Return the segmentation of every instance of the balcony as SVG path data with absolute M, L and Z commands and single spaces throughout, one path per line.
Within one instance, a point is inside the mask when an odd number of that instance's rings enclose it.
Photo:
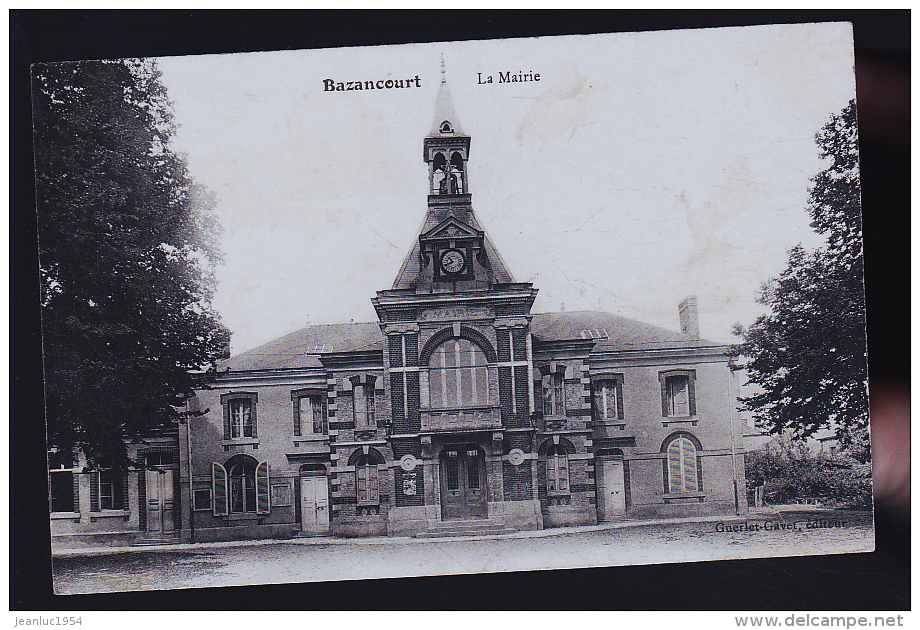
M 434 410 L 422 409 L 421 414 L 421 433 L 484 431 L 498 429 L 502 427 L 500 408 L 491 406 L 456 409 L 440 409 Z

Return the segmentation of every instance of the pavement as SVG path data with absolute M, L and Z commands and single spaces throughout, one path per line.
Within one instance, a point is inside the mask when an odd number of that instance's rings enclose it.
M 522 571 L 784 556 L 865 552 L 875 548 L 872 515 L 868 512 L 831 512 L 796 506 L 787 510 L 758 510 L 743 516 L 617 522 L 505 534 L 424 539 L 388 537 L 360 539 L 312 538 L 61 550 L 53 557 L 54 591 L 58 594 L 70 594 L 273 584 Z
M 328 536 L 308 537 L 297 537 L 289 539 L 272 539 L 190 543 L 173 543 L 150 545 L 101 546 L 52 549 L 52 555 L 56 558 L 105 555 L 134 552 L 183 551 L 206 550 L 267 545 L 287 544 L 294 545 L 382 545 L 405 544 L 428 544 L 439 542 L 508 539 L 542 538 L 580 533 L 649 526 L 709 522 L 737 522 L 746 520 L 755 515 L 753 511 L 746 517 L 736 515 L 686 518 L 653 519 L 612 521 L 594 525 L 560 527 L 541 530 L 517 531 L 513 533 L 431 538 L 397 537 L 336 538 Z
M 206 550 L 283 544 L 307 546 L 314 545 L 383 545 L 406 544 L 430 544 L 437 542 L 509 539 L 543 538 L 581 533 L 656 526 L 716 522 L 740 522 L 753 519 L 780 515 L 784 512 L 798 511 L 819 512 L 832 510 L 814 506 L 792 505 L 780 505 L 750 509 L 748 516 L 726 515 L 717 516 L 613 521 L 592 525 L 564 527 L 499 534 L 432 538 L 396 537 L 341 538 L 325 537 L 297 537 L 289 539 L 275 539 L 147 545 L 101 546 L 51 549 L 54 558 L 107 555 L 134 552 L 181 551 Z

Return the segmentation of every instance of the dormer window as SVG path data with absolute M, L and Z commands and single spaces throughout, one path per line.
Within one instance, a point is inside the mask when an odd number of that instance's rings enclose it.
M 440 128 L 440 133 L 455 133 L 450 122 L 445 120 L 441 123 Z

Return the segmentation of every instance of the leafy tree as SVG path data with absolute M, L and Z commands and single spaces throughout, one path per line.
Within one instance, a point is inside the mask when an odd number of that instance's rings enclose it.
M 749 501 L 753 504 L 755 487 L 763 487 L 765 501 L 770 504 L 798 503 L 804 499 L 817 500 L 825 505 L 859 507 L 871 505 L 872 499 L 871 464 L 858 461 L 850 451 L 844 451 L 831 455 L 823 453 L 813 453 L 801 442 L 781 441 L 769 450 L 748 453 L 746 457 L 746 473 Z
M 830 165 L 814 177 L 807 208 L 813 220 L 812 226 L 827 238 L 827 246 L 811 253 L 799 245 L 790 250 L 787 269 L 764 285 L 758 301 L 771 309 L 746 329 L 736 324 L 735 333 L 743 342 L 733 347 L 733 355 L 740 359 L 734 368 L 746 370 L 750 381 L 762 391 L 739 399 L 743 409 L 752 411 L 759 424 L 776 434 L 788 430 L 796 437 L 807 437 L 824 427 L 835 428 L 844 445 L 862 444 L 862 457 L 868 457 L 867 423 L 868 411 L 864 288 L 855 100 L 838 113 L 816 135 L 821 157 L 832 160 Z
M 92 455 L 123 465 L 127 463 L 123 439 L 136 439 L 174 425 L 182 418 L 178 407 L 222 353 L 229 337 L 211 303 L 215 286 L 214 268 L 221 260 L 217 244 L 219 228 L 207 194 L 193 184 L 181 159 L 167 145 L 175 129 L 170 106 L 154 62 L 143 60 L 42 64 L 33 67 L 33 105 L 47 426 L 49 443 L 65 449 L 79 444 Z

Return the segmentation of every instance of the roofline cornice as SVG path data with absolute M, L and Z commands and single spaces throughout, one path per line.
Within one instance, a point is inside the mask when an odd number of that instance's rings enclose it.
M 729 352 L 730 344 L 721 345 L 686 347 L 631 349 L 596 351 L 591 352 L 590 358 L 592 362 L 613 359 L 639 359 L 646 358 L 650 359 L 684 357 L 706 357 L 713 358 L 718 357 L 727 361 L 730 357 Z
M 392 295 L 386 295 L 391 291 L 378 291 L 377 297 L 371 299 L 372 304 L 380 315 L 381 311 L 414 308 L 433 308 L 451 305 L 493 303 L 504 304 L 523 301 L 527 304 L 529 309 L 536 297 L 538 290 L 532 288 L 531 283 L 519 283 L 521 288 L 512 290 L 504 289 L 476 292 L 432 294 L 423 294 L 411 293 Z

